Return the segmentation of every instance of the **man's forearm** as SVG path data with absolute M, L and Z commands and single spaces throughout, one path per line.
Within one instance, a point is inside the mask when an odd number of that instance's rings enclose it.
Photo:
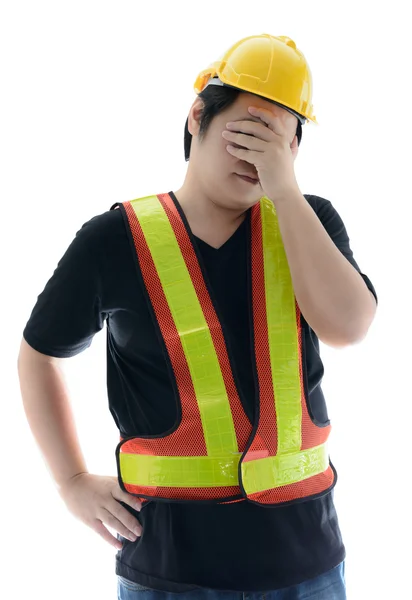
M 58 488 L 76 474 L 88 471 L 85 462 L 79 443 L 68 393 L 61 368 L 56 360 L 37 353 L 23 340 L 19 358 L 18 367 L 23 404 L 30 428 Z
M 291 274 L 295 295 L 301 311 L 306 320 L 321 340 L 336 346 L 343 346 L 354 343 L 364 338 L 373 320 L 376 310 L 376 304 L 361 276 L 341 253 L 335 245 L 315 213 L 302 194 L 297 191 L 275 203 L 281 233 Z

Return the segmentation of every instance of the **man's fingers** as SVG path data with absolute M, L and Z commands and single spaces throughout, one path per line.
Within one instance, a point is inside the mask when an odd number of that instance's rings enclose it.
M 112 535 L 110 533 L 100 520 L 95 519 L 91 526 L 92 529 L 111 545 L 119 550 L 123 547 L 122 546 L 121 542 Z
M 255 137 L 232 131 L 223 131 L 222 136 L 227 140 L 243 148 L 254 151 L 261 152 L 265 151 L 267 148 L 267 143 L 261 139 Z
M 142 506 L 141 502 L 135 497 L 133 495 L 123 491 L 118 484 L 117 484 L 114 490 L 112 491 L 112 495 L 114 499 L 125 503 L 129 506 L 135 510 L 140 511 Z
M 135 521 L 132 516 L 132 523 L 130 528 L 124 523 L 123 519 L 118 518 L 107 509 L 102 506 L 98 514 L 99 518 L 103 523 L 116 531 L 122 536 L 128 539 L 133 542 L 141 535 L 141 531 L 142 529 L 140 524 L 135 524 Z
M 241 148 L 237 148 L 232 145 L 227 145 L 226 148 L 228 152 L 238 158 L 256 166 L 260 157 L 263 153 L 260 153 L 245 149 Z
M 129 530 L 129 532 L 133 533 L 137 536 L 140 536 L 142 532 L 142 527 L 139 521 L 132 514 L 117 501 L 114 499 L 106 508 L 111 514 Z M 129 537 L 129 535 L 126 536 Z
M 257 139 L 262 140 L 268 142 L 272 142 L 274 138 L 273 133 L 264 123 L 258 123 L 250 121 L 236 121 L 232 122 L 228 122 L 225 127 L 230 131 L 236 132 L 240 132 L 246 135 L 255 137 Z

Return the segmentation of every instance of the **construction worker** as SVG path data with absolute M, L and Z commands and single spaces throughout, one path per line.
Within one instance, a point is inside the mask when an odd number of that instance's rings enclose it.
M 321 386 L 323 370 L 318 341 L 337 348 L 359 343 L 365 337 L 376 313 L 377 298 L 373 285 L 355 262 L 344 223 L 330 201 L 315 195 L 302 195 L 293 170 L 305 122 L 314 121 L 311 72 L 304 56 L 291 38 L 256 35 L 239 41 L 197 78 L 195 88 L 197 95 L 188 113 L 184 141 L 188 172 L 179 190 L 120 203 L 83 225 L 39 297 L 25 329 L 18 363 L 24 405 L 29 423 L 63 499 L 72 514 L 117 548 L 118 599 L 194 599 L 339 600 L 346 598 L 344 570 L 345 550 L 333 501 L 336 472 L 326 449 L 331 427 Z M 107 383 L 110 410 L 120 433 L 116 451 L 117 477 L 89 474 L 78 440 L 60 367 L 62 360 L 86 350 L 106 322 L 107 328 Z

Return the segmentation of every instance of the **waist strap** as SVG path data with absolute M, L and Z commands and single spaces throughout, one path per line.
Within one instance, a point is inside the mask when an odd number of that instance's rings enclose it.
M 125 484 L 148 487 L 174 487 L 185 488 L 201 487 L 239 486 L 238 470 L 241 454 L 229 455 L 218 457 L 214 456 L 188 457 L 142 455 L 120 452 L 120 468 L 123 480 Z M 329 457 L 326 443 L 316 447 L 299 452 L 250 460 L 241 464 L 243 485 L 247 494 L 279 487 L 300 481 L 321 473 L 327 469 L 329 464 Z

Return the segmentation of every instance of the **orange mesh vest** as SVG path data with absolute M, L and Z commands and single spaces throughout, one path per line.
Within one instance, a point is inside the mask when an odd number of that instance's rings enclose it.
M 313 423 L 308 413 L 302 376 L 301 315 L 294 295 L 290 273 L 273 203 L 265 197 L 251 209 L 251 259 L 253 310 L 253 342 L 259 394 L 254 424 L 250 422 L 243 409 L 235 383 L 221 324 L 211 299 L 187 229 L 170 195 L 164 194 L 134 200 L 123 204 L 131 231 L 141 272 L 171 363 L 181 402 L 181 420 L 173 432 L 161 437 L 133 437 L 122 439 L 116 449 L 119 483 L 124 490 L 143 499 L 163 499 L 169 501 L 208 501 L 223 503 L 247 499 L 259 504 L 276 505 L 293 502 L 327 493 L 335 485 L 336 473 L 330 462 L 326 444 L 331 426 L 319 427 Z

